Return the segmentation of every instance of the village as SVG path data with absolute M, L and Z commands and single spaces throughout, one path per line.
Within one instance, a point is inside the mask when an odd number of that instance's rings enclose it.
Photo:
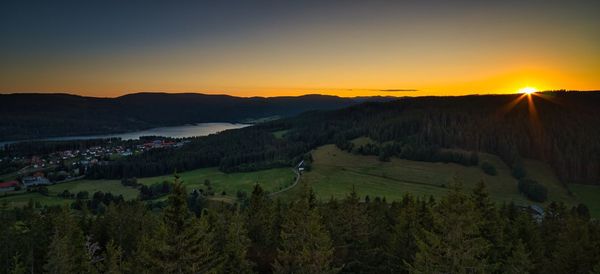
M 158 149 L 179 148 L 189 142 L 189 140 L 160 139 L 148 140 L 146 139 L 131 141 L 115 141 L 113 140 L 105 142 L 101 145 L 97 145 L 82 149 L 53 151 L 53 152 L 41 155 L 21 155 L 9 157 L 0 157 L 0 163 L 3 166 L 10 166 L 18 170 L 10 172 L 3 171 L 4 174 L 0 174 L 0 193 L 5 194 L 28 190 L 41 186 L 67 182 L 84 178 L 87 170 L 92 166 L 105 163 L 151 150 Z

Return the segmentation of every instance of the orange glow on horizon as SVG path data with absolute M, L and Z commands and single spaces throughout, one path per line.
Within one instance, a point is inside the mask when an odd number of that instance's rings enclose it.
M 538 91 L 536 88 L 532 87 L 525 87 L 520 89 L 519 89 L 518 93 L 522 93 L 525 94 L 530 95 Z

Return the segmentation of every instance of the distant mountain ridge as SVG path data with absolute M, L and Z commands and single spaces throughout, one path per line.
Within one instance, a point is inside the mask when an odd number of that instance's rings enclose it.
M 173 126 L 193 123 L 212 122 L 240 122 L 272 116 L 289 117 L 306 111 L 336 109 L 367 101 L 387 101 L 395 99 L 394 97 L 368 97 L 346 98 L 334 96 L 313 94 L 300 96 L 264 97 L 237 97 L 226 95 L 214 95 L 195 93 L 157 93 L 146 92 L 125 95 L 114 98 L 89 97 L 62 93 L 48 94 L 42 93 L 0 94 L 0 141 L 40 138 L 73 135 L 103 134 L 130 131 L 162 126 Z

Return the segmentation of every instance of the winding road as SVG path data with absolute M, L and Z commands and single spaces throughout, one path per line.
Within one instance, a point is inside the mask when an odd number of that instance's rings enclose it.
M 300 179 L 301 175 L 301 174 L 296 168 L 292 168 L 292 169 L 296 175 L 296 178 L 293 184 L 287 187 L 276 192 L 271 193 L 269 196 L 274 196 L 289 190 L 295 187 L 298 183 Z

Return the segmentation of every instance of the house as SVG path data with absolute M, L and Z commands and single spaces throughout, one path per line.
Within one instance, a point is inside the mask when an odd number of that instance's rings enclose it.
M 544 209 L 541 206 L 537 205 L 531 205 L 530 207 L 532 215 L 536 221 L 541 222 L 543 219 L 545 215 Z
M 8 181 L 6 182 L 1 182 L 0 185 L 0 192 L 12 191 L 16 189 L 19 185 L 19 182 L 17 181 Z
M 542 221 L 545 215 L 544 208 L 538 205 L 530 205 L 528 206 L 520 206 L 519 208 L 525 212 L 526 212 L 538 223 Z
M 299 164 L 297 166 L 297 170 L 302 173 L 305 169 L 304 164 L 304 160 L 301 160 Z
M 50 183 L 50 181 L 46 178 L 42 176 L 27 176 L 22 179 L 22 182 L 25 187 L 28 187 L 42 185 L 49 185 Z

